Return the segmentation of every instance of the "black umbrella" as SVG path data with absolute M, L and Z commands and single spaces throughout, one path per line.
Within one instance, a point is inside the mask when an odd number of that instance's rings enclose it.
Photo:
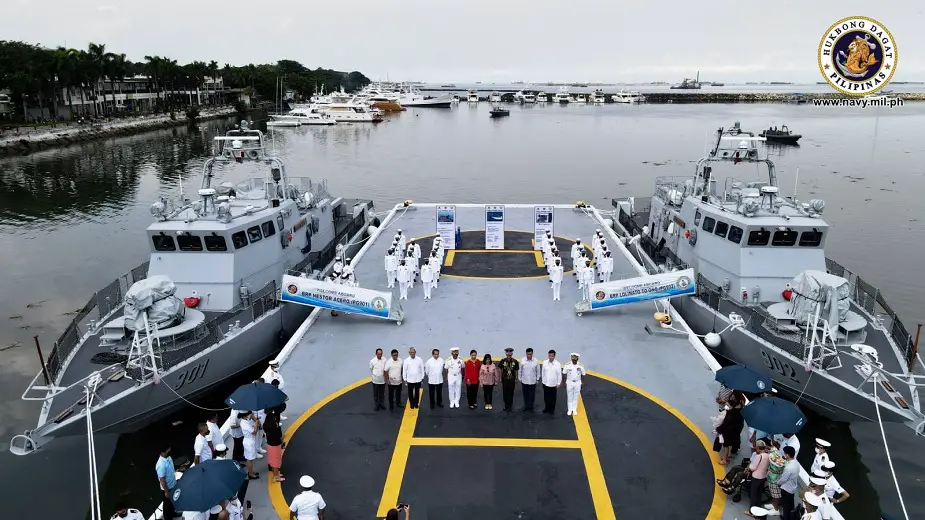
M 190 511 L 197 512 L 206 511 L 237 493 L 241 485 L 247 476 L 245 471 L 239 467 L 237 463 L 231 460 L 214 460 L 208 460 L 185 471 L 182 478 L 178 480 L 171 496 L 175 509 L 179 511 Z
M 745 392 L 756 393 L 770 392 L 772 388 L 772 379 L 765 371 L 755 369 L 746 365 L 734 365 L 721 368 L 715 373 L 715 380 L 720 382 L 728 388 Z
M 794 403 L 775 397 L 764 397 L 754 400 L 744 407 L 741 413 L 748 426 L 768 434 L 776 434 L 797 433 L 807 422 L 806 417 Z
M 234 409 L 252 411 L 263 410 L 276 407 L 282 404 L 287 398 L 286 394 L 273 385 L 266 383 L 257 382 L 239 386 L 224 402 Z

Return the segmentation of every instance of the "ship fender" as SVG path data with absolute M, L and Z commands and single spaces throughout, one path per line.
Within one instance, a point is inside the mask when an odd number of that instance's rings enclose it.
M 697 230 L 695 229 L 690 229 L 692 230 L 688 230 L 685 234 L 691 247 L 695 246 L 697 242 Z

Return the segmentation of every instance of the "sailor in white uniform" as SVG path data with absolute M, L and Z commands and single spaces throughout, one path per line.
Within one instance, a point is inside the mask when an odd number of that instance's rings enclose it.
M 299 483 L 303 491 L 295 497 L 290 505 L 290 510 L 297 520 L 318 520 L 326 505 L 322 497 L 319 493 L 312 491 L 315 482 L 313 478 L 307 475 L 301 477 Z
M 358 282 L 355 275 L 354 269 L 352 265 L 352 258 L 346 258 L 344 268 L 343 273 L 347 275 L 350 282 L 350 285 L 354 286 L 358 286 Z
M 594 281 L 594 270 L 591 264 L 591 260 L 586 258 L 585 266 L 581 268 L 581 272 L 579 274 L 579 288 L 581 291 L 582 299 L 589 302 L 591 297 L 590 292 L 590 288 Z
M 399 243 L 397 239 L 393 239 L 393 241 L 389 249 L 393 249 L 395 251 L 395 255 L 400 261 L 403 257 L 403 253 L 404 253 L 399 247 Z
M 460 401 L 464 362 L 459 357 L 459 348 L 454 346 L 451 350 L 451 357 L 447 358 L 445 363 L 446 375 L 450 404 L 450 408 L 459 408 L 459 401 Z
M 810 473 L 819 473 L 823 471 L 823 465 L 829 461 L 829 457 L 825 450 L 829 447 L 831 447 L 831 443 L 823 439 L 817 438 L 815 440 L 816 445 L 815 449 L 816 453 L 811 468 Z
M 576 267 L 580 265 L 580 261 L 583 252 L 585 248 L 582 244 L 580 239 L 576 239 L 575 243 L 572 245 L 571 250 L 570 257 L 572 261 L 573 268 L 573 276 L 577 276 L 578 269 Z
M 342 272 L 340 283 L 346 286 L 353 287 L 357 286 L 356 282 L 352 279 L 350 273 L 346 272 Z
M 579 363 L 579 354 L 574 352 L 570 354 L 571 362 L 563 365 L 562 370 L 565 381 L 567 393 L 567 415 L 576 415 L 581 386 L 582 386 L 583 378 L 586 374 L 584 366 Z
M 431 299 L 431 293 L 433 288 L 434 280 L 435 279 L 433 270 L 429 263 L 425 263 L 421 268 L 421 279 L 424 291 L 424 299 L 427 300 Z
M 419 245 L 417 245 L 414 240 L 410 241 L 408 246 L 410 255 L 414 260 L 412 264 L 417 274 L 420 274 L 421 265 L 421 250 Z
M 602 282 L 606 282 L 610 281 L 613 270 L 614 261 L 611 255 L 611 251 L 606 251 L 602 257 L 598 265 L 600 276 Z
M 400 290 L 400 299 L 408 299 L 408 291 L 414 276 L 412 269 L 406 262 L 406 260 L 400 260 L 397 275 L 397 279 Z
M 137 509 L 128 508 L 125 504 L 120 503 L 116 507 L 116 513 L 111 518 L 111 520 L 145 520 L 144 515 Z
M 343 272 L 344 266 L 341 256 L 337 256 L 332 267 L 332 272 L 337 276 L 335 277 L 340 278 Z
M 401 250 L 405 250 L 406 248 L 406 238 L 403 234 L 401 229 L 398 229 L 397 232 L 396 239 L 399 243 L 399 246 Z
M 414 283 L 417 279 L 420 268 L 419 262 L 414 258 L 413 253 L 413 248 L 409 245 L 406 250 L 405 259 L 406 265 L 408 265 L 411 270 L 412 278 L 410 282 L 409 288 L 413 290 Z
M 553 300 L 556 301 L 560 300 L 561 287 L 563 278 L 563 267 L 560 258 L 555 258 L 555 262 L 550 271 L 550 275 L 551 287 L 553 291 Z
M 551 232 L 552 231 L 546 230 L 545 234 L 545 238 L 548 246 L 549 243 L 555 243 L 555 240 Z
M 550 268 L 552 264 L 551 255 L 552 257 L 552 251 L 550 243 L 546 243 L 542 255 L 543 255 L 544 265 L 548 273 L 550 272 Z
M 394 288 L 394 285 L 398 267 L 398 259 L 395 254 L 395 250 L 390 248 L 386 254 L 384 259 L 387 281 L 387 288 Z
M 430 257 L 428 259 L 428 263 L 431 267 L 434 273 L 434 279 L 432 283 L 433 288 L 437 288 L 440 275 L 441 264 L 438 257 L 437 250 L 433 250 Z

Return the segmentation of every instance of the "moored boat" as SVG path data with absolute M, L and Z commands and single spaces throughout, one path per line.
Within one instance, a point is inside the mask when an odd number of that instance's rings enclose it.
M 501 107 L 494 107 L 490 112 L 490 117 L 495 118 L 506 117 L 510 115 L 510 111 L 508 109 Z
M 768 142 L 773 142 L 785 144 L 796 144 L 802 136 L 801 134 L 793 134 L 785 124 L 779 128 L 773 126 L 759 134 L 760 137 L 764 137 Z

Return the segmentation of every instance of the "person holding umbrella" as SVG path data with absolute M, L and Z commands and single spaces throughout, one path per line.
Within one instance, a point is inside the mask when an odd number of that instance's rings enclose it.
M 243 441 L 244 455 L 247 473 L 247 478 L 252 480 L 259 478 L 259 473 L 255 473 L 253 462 L 257 457 L 257 437 L 259 429 L 259 422 L 252 412 L 247 411 L 239 414 L 239 424 L 244 434 Z
M 222 510 L 229 497 L 235 495 L 247 476 L 233 460 L 208 460 L 187 470 L 182 479 L 178 480 L 172 494 L 172 498 L 176 509 L 184 511 L 208 511 L 217 506 Z

